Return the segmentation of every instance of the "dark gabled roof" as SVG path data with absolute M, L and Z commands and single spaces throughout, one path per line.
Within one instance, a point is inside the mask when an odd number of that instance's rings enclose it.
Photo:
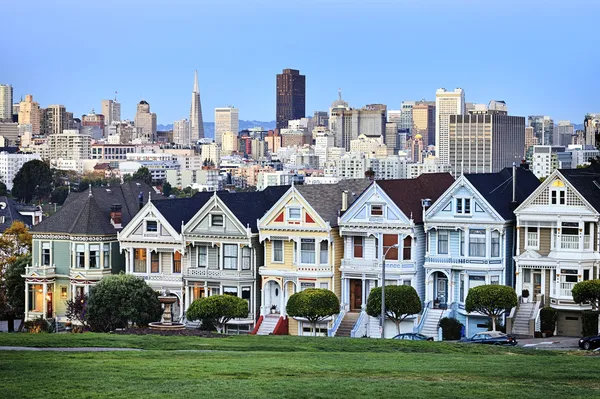
M 207 203 L 214 194 L 214 192 L 200 192 L 189 198 L 165 199 L 157 201 L 152 201 L 152 203 L 161 214 L 178 233 L 181 233 L 182 221 L 184 225 Z
M 539 179 L 529 170 L 519 167 L 516 168 L 516 203 L 512 203 L 513 197 L 512 189 L 513 175 L 512 168 L 508 167 L 496 173 L 470 174 L 464 174 L 465 177 L 496 211 L 500 216 L 506 220 L 514 220 L 514 209 L 531 195 L 537 188 L 540 184 Z
M 338 226 L 338 219 L 339 213 L 342 207 L 342 192 L 347 191 L 348 207 L 356 200 L 371 183 L 369 179 L 347 179 L 335 184 L 301 185 L 295 187 L 302 196 L 320 216 L 326 222 L 330 222 L 330 226 L 334 227 Z
M 118 186 L 102 187 L 94 187 L 81 193 L 71 192 L 62 207 L 53 215 L 32 228 L 32 232 L 60 233 L 82 235 L 116 235 L 117 231 L 111 223 L 110 216 L 111 205 L 122 205 L 122 227 L 126 226 L 140 209 L 139 196 L 143 194 L 142 203 L 147 202 L 150 194 L 155 198 L 162 198 L 161 195 L 154 194 L 152 187 L 142 182 L 131 181 Z
M 18 204 L 15 203 L 15 201 L 5 196 L 0 196 L 0 204 L 4 204 L 0 206 L 0 217 L 3 217 L 4 219 L 2 223 L 0 223 L 0 233 L 3 232 L 11 226 L 15 221 L 19 221 L 23 222 L 26 226 L 30 227 L 32 224 L 32 218 L 21 215 L 18 210 Z
M 580 169 L 563 169 L 558 170 L 578 192 L 592 205 L 597 212 L 600 212 L 600 165 L 593 164 L 588 167 Z
M 423 174 L 415 179 L 378 180 L 377 183 L 391 199 L 408 218 L 412 217 L 415 223 L 423 223 L 423 214 L 422 199 L 429 199 L 434 203 L 454 182 L 454 178 L 448 173 L 433 173 L 431 174 Z

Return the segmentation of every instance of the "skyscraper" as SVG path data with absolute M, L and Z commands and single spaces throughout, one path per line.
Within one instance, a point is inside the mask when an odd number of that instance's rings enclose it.
M 412 135 L 413 131 L 413 119 L 412 110 L 415 105 L 415 101 L 402 101 L 401 105 L 400 124 L 400 129 L 404 129 L 408 131 L 409 135 Z
M 362 134 L 369 136 L 385 136 L 386 132 L 386 109 L 379 107 L 373 107 L 372 105 L 359 109 L 355 109 L 340 107 L 332 109 L 329 122 L 331 131 L 335 138 L 335 147 L 344 147 L 348 152 L 350 149 L 350 142 L 356 139 Z
M 193 142 L 194 142 L 205 137 L 204 132 L 201 103 L 200 99 L 200 95 L 197 70 L 196 69 L 194 76 L 194 86 L 192 94 L 192 98 L 190 112 L 190 126 L 191 138 Z
M 115 100 L 102 100 L 101 105 L 102 103 L 102 114 L 105 118 L 105 122 L 108 126 L 112 124 L 112 122 L 121 120 L 121 104 L 117 101 L 115 96 Z
M 11 85 L 0 84 L 0 121 L 7 122 L 12 122 L 13 93 L 13 89 Z
M 299 70 L 289 69 L 284 69 L 281 74 L 277 74 L 276 83 L 276 127 L 280 129 L 288 127 L 288 121 L 305 117 L 305 75 L 300 75 Z
M 416 136 L 417 134 L 421 135 L 424 148 L 435 143 L 436 122 L 435 124 L 436 117 L 435 105 L 424 102 L 419 102 L 412 107 L 412 111 L 413 135 Z
M 151 142 L 155 140 L 157 128 L 157 119 L 156 114 L 150 112 L 150 107 L 149 103 L 143 100 L 137 105 L 137 110 L 134 122 L 136 127 L 142 128 L 141 136 L 142 140 L 146 142 Z
M 217 144 L 222 144 L 222 137 L 225 132 L 232 132 L 237 135 L 239 132 L 239 110 L 231 106 L 227 107 L 215 108 L 215 135 L 214 139 Z
M 71 121 L 68 114 L 64 105 L 49 105 L 41 114 L 40 122 L 41 128 L 41 133 L 45 135 L 60 134 L 65 130 L 69 129 Z
M 34 101 L 32 95 L 26 95 L 24 101 L 21 101 L 19 106 L 18 123 L 21 125 L 29 124 L 33 127 L 31 130 L 33 134 L 39 134 L 41 130 L 41 112 L 40 107 L 38 103 Z
M 173 141 L 175 144 L 186 145 L 190 145 L 192 140 L 191 139 L 191 134 L 190 123 L 187 119 L 183 119 L 174 122 L 173 127 Z
M 436 90 L 436 132 L 435 137 L 436 149 L 436 153 L 441 163 L 444 164 L 449 164 L 449 119 L 450 115 L 461 115 L 465 113 L 465 92 L 460 88 L 456 88 L 452 93 L 443 88 Z
M 548 116 L 541 116 L 528 116 L 528 122 L 529 126 L 534 128 L 534 135 L 537 140 L 537 145 L 552 145 L 554 142 L 554 123 L 552 118 Z
M 586 114 L 584 120 L 585 144 L 588 145 L 596 146 L 599 140 L 598 140 L 600 133 L 600 112 L 595 114 Z
M 554 145 L 557 145 L 566 147 L 572 143 L 572 137 L 575 133 L 574 126 L 571 122 L 567 120 L 563 120 L 558 122 L 558 123 L 555 127 L 554 136 L 553 134 L 554 141 Z

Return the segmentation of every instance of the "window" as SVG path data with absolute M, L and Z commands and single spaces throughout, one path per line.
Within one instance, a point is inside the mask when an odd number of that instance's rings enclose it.
M 485 281 L 485 276 L 469 276 L 469 289 L 486 284 Z
M 383 205 L 371 205 L 370 208 L 370 215 L 376 217 L 383 216 Z
M 403 280 L 402 285 L 409 286 L 411 286 L 411 280 Z
M 448 239 L 449 233 L 448 235 L 448 230 L 438 230 L 438 254 L 448 254 Z
M 91 244 L 89 247 L 89 268 L 99 268 L 100 266 L 100 245 L 98 244 Z
M 492 231 L 491 234 L 491 256 L 494 257 L 499 257 L 500 255 L 500 233 L 497 231 Z
M 198 253 L 197 266 L 200 267 L 207 267 L 207 252 L 208 248 L 205 246 L 200 246 L 198 247 L 197 248 Z
M 301 208 L 295 207 L 291 207 L 287 209 L 288 213 L 288 220 L 298 221 L 301 220 Z
M 153 233 L 157 232 L 158 230 L 158 225 L 157 221 L 146 221 L 146 232 Z
M 173 263 L 173 273 L 181 273 L 181 253 L 176 251 L 177 252 L 174 252 L 172 257 Z
M 60 292 L 61 299 L 67 299 L 68 297 L 68 290 L 67 286 L 62 286 L 60 287 L 61 293 Z
M 393 249 L 393 246 L 398 244 L 398 236 L 395 234 L 383 234 L 383 253 L 386 260 L 398 260 L 398 251 L 397 247 Z
M 28 310 L 34 312 L 43 312 L 43 288 L 41 284 L 29 284 L 29 290 L 28 294 L 29 298 L 29 306 Z
M 139 249 L 134 249 L 134 272 L 143 273 L 147 272 L 147 263 L 146 265 L 147 258 L 147 254 L 146 249 L 142 249 L 138 248 Z
M 315 283 L 313 282 L 301 282 L 301 289 L 299 290 L 304 291 L 306 289 L 311 288 L 315 288 Z
M 243 247 L 242 250 L 242 270 L 250 270 L 251 266 L 251 248 L 247 247 Z
M 242 294 L 241 298 L 247 301 L 248 303 L 249 311 L 251 311 L 251 287 L 249 286 L 244 286 L 240 289 L 242 289 Z
M 469 256 L 480 257 L 485 257 L 486 253 L 486 238 L 485 234 L 486 234 L 485 230 L 481 229 L 473 229 L 469 231 Z
M 411 260 L 412 258 L 412 237 L 409 236 L 404 238 L 403 255 L 403 260 Z
M 464 302 L 465 298 L 465 276 L 464 274 L 460 274 L 459 293 L 461 303 L 462 302 Z
M 464 200 L 464 213 L 466 214 L 470 214 L 471 212 L 471 200 L 467 198 L 465 199 Z
M 50 266 L 51 262 L 50 251 L 50 246 L 51 246 L 50 242 L 45 242 L 43 243 L 42 244 L 42 261 L 41 259 L 42 266 Z
M 526 242 L 526 248 L 528 248 L 537 249 L 538 247 L 539 239 L 538 228 L 536 227 L 527 227 Z
M 471 213 L 471 199 L 469 198 L 457 198 L 456 201 L 456 212 L 457 214 L 466 215 L 470 215 Z
M 315 253 L 315 239 L 301 239 L 301 264 L 316 264 Z
M 564 190 L 551 190 L 551 204 L 553 205 L 557 205 L 557 204 L 561 205 L 565 205 L 566 201 L 566 191 Z
M 226 269 L 233 270 L 237 269 L 238 246 L 231 244 L 224 244 L 224 251 L 223 255 L 224 263 L 223 268 Z
M 272 243 L 272 252 L 273 262 L 283 262 L 283 241 L 281 240 L 273 240 Z
M 84 244 L 77 244 L 76 247 L 76 262 L 75 267 L 78 268 L 85 268 L 85 248 Z
M 319 263 L 323 265 L 327 265 L 329 263 L 328 254 L 328 241 L 321 241 L 320 244 L 320 256 Z
M 526 283 L 531 283 L 531 269 L 523 269 L 523 282 Z
M 563 282 L 568 282 L 577 283 L 578 281 L 578 271 L 574 269 L 561 269 L 561 277 L 563 278 Z
M 238 288 L 236 287 L 228 287 L 224 286 L 223 289 L 223 295 L 238 296 Z
M 353 236 L 353 257 L 356 258 L 363 258 L 364 240 L 364 238 L 359 236 Z
M 463 213 L 463 202 L 461 198 L 457 198 L 459 199 L 456 199 L 456 213 L 461 214 Z
M 151 273 L 159 273 L 159 254 L 156 252 L 151 252 Z
M 319 288 L 324 289 L 328 289 L 328 283 L 326 282 L 322 282 L 320 283 L 319 284 Z
M 495 275 L 491 275 L 493 276 L 490 276 L 490 285 L 499 285 L 499 276 Z
M 589 269 L 585 269 L 583 272 L 583 280 L 585 281 L 590 280 L 590 271 Z
M 464 252 L 465 246 L 465 231 L 461 230 L 459 232 L 460 245 L 459 243 L 460 249 L 460 256 L 464 256 L 465 250 Z
M 103 247 L 103 266 L 106 270 L 107 269 L 111 268 L 110 259 L 110 244 L 104 244 Z
M 220 227 L 224 225 L 223 222 L 223 215 L 213 214 L 211 216 L 211 226 L 213 226 Z

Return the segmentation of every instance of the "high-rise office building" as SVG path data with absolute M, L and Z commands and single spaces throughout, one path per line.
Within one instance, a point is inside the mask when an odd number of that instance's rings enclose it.
M 325 111 L 315 111 L 313 115 L 312 122 L 314 127 L 321 126 L 328 126 L 329 124 L 329 114 Z
M 121 105 L 116 98 L 113 100 L 101 100 L 102 108 L 102 115 L 104 115 L 106 125 L 111 125 L 113 122 L 121 120 Z
M 534 135 L 537 141 L 536 145 L 552 145 L 554 141 L 554 124 L 553 119 L 548 116 L 528 116 L 528 125 L 534 128 Z
M 412 133 L 416 136 L 417 134 L 422 136 L 422 142 L 425 147 L 435 144 L 436 123 L 436 119 L 435 105 L 424 102 L 419 102 L 412 107 L 412 117 L 413 129 Z
M 157 123 L 157 118 L 156 114 L 150 112 L 150 107 L 149 103 L 143 100 L 137 105 L 137 110 L 134 121 L 135 126 L 142 129 L 140 138 L 145 142 L 152 142 L 156 139 Z
M 13 101 L 13 86 L 9 85 L 0 84 L 0 122 L 12 122 L 12 117 L 13 111 L 12 113 Z
M 554 129 L 554 139 L 555 145 L 567 147 L 568 145 L 572 144 L 572 138 L 575 133 L 574 126 L 571 122 L 567 120 L 563 120 L 558 122 Z
M 20 102 L 19 106 L 18 123 L 21 125 L 30 124 L 32 127 L 32 134 L 39 134 L 41 130 L 41 112 L 39 104 L 33 100 L 33 95 L 26 95 L 25 100 Z
M 40 124 L 41 126 L 41 132 L 43 135 L 60 134 L 65 130 L 69 129 L 72 123 L 72 113 L 69 115 L 64 105 L 51 105 L 41 112 Z
M 233 132 L 237 134 L 239 131 L 239 110 L 231 106 L 227 107 L 215 108 L 215 133 L 214 139 L 217 144 L 222 144 L 222 135 L 226 132 Z
M 306 82 L 305 75 L 301 75 L 298 70 L 290 69 L 284 69 L 281 74 L 277 74 L 276 81 L 276 127 L 280 129 L 288 127 L 288 121 L 305 117 L 305 84 Z
M 186 119 L 181 119 L 183 120 L 174 121 L 173 126 L 173 143 L 181 145 L 191 145 L 191 133 L 190 122 Z
M 465 173 L 495 173 L 506 167 L 510 167 L 515 162 L 519 165 L 523 158 L 523 149 L 525 145 L 525 117 L 509 116 L 504 111 L 482 110 L 463 115 L 449 115 L 449 123 L 448 152 L 450 164 L 455 177 Z
M 190 122 L 191 138 L 193 142 L 195 142 L 205 137 L 204 130 L 202 112 L 199 87 L 198 80 L 198 74 L 196 69 L 194 76 L 194 86 L 192 94 L 192 98 L 190 112 Z
M 528 125 L 525 129 L 525 141 L 524 154 L 527 154 L 528 150 L 534 146 L 537 145 L 537 139 L 534 134 L 534 128 Z
M 436 153 L 442 164 L 449 164 L 449 127 L 450 115 L 463 115 L 465 112 L 465 93 L 460 87 L 451 92 L 441 88 L 436 91 L 436 123 L 435 132 Z
M 334 135 L 336 147 L 342 147 L 349 151 L 351 141 L 356 139 L 362 134 L 369 136 L 385 136 L 386 132 L 386 109 L 378 107 L 368 106 L 362 109 L 338 108 L 332 109 L 329 122 L 330 124 L 330 132 Z
M 400 122 L 400 128 L 408 131 L 409 135 L 412 135 L 413 131 L 413 114 L 412 110 L 415 105 L 415 101 L 402 101 L 401 105 Z
M 90 113 L 86 115 L 82 115 L 81 122 L 82 127 L 89 127 L 96 128 L 100 129 L 103 137 L 104 137 L 105 127 L 105 116 L 102 114 L 95 114 L 94 108 Z
M 595 114 L 586 114 L 584 120 L 584 130 L 585 144 L 587 145 L 596 146 L 600 140 L 600 112 Z

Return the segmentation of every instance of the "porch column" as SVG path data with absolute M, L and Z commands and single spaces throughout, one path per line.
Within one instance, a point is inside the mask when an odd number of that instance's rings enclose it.
M 523 273 L 522 268 L 518 265 L 516 265 L 516 280 L 515 289 L 518 297 L 520 293 L 521 294 L 523 287 Z
M 47 302 L 46 298 L 47 294 L 47 284 L 45 281 L 43 284 L 43 299 L 42 297 L 43 303 L 43 316 L 44 320 L 46 318 L 47 310 Z
M 361 299 L 361 304 L 364 305 L 366 304 L 366 289 L 365 278 L 363 274 L 362 281 L 362 289 L 361 294 L 362 292 Z
M 584 244 L 585 228 L 585 224 L 584 222 L 580 220 L 578 228 L 579 232 L 578 236 L 579 240 L 579 249 L 580 251 L 584 249 Z
M 133 273 L 134 269 L 134 256 L 135 256 L 133 248 L 131 248 L 126 251 L 128 251 L 129 265 L 129 273 Z
M 25 284 L 25 320 L 29 319 L 28 318 L 29 308 L 29 282 L 26 281 Z
M 285 288 L 285 284 L 282 278 L 282 282 L 280 296 L 280 315 L 283 316 L 284 316 L 285 312 L 285 299 L 284 299 L 286 287 Z
M 520 242 L 520 232 L 521 228 L 517 226 L 516 231 L 516 247 L 511 255 L 518 255 L 521 253 Z

